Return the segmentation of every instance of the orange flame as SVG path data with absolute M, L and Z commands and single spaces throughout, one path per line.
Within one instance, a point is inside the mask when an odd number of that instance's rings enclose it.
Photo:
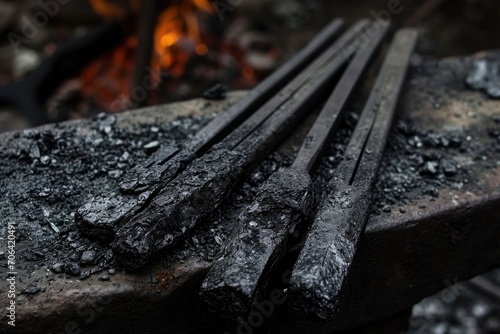
M 203 43 L 199 28 L 198 13 L 202 12 L 213 13 L 214 9 L 209 0 L 176 0 L 159 15 L 154 35 L 154 53 L 153 65 L 156 69 L 155 73 L 159 73 L 163 70 L 169 72 L 175 77 L 180 77 L 184 73 L 188 60 L 194 55 L 202 56 L 208 54 L 208 46 Z M 133 73 L 135 50 L 137 46 L 137 36 L 129 36 L 124 44 L 94 62 L 82 71 L 80 77 L 83 84 L 81 92 L 84 97 L 90 99 L 98 107 L 110 109 L 110 105 L 122 96 L 130 96 L 131 86 L 131 73 Z M 112 0 L 89 0 L 94 11 L 105 19 L 125 19 L 129 10 L 138 11 L 140 6 L 140 0 L 130 0 L 128 8 L 120 6 Z
M 157 27 L 155 31 L 155 50 L 159 66 L 164 69 L 168 69 L 173 75 L 177 77 L 181 76 L 184 72 L 186 64 L 192 54 L 204 55 L 208 53 L 208 47 L 202 41 L 200 33 L 197 12 L 199 10 L 209 13 L 213 12 L 212 6 L 208 0 L 182 0 L 179 6 L 173 6 L 168 8 L 160 14 Z

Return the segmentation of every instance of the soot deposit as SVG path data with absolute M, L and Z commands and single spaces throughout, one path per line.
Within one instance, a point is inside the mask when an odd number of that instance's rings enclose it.
M 48 131 L 28 130 L 2 136 L 0 155 L 0 200 L 2 221 L 14 221 L 17 225 L 16 237 L 17 267 L 20 275 L 46 265 L 56 274 L 85 278 L 94 273 L 113 280 L 111 275 L 121 268 L 107 242 L 87 238 L 81 235 L 74 223 L 75 210 L 97 193 L 114 189 L 130 169 L 145 160 L 162 145 L 175 145 L 187 139 L 209 121 L 209 117 L 183 117 L 167 124 L 150 123 L 126 129 L 115 126 L 116 117 L 102 114 L 86 124 L 74 122 L 53 125 Z M 382 161 L 374 194 L 372 214 L 388 214 L 392 211 L 406 212 L 405 205 L 421 199 L 436 199 L 441 188 L 469 189 L 475 186 L 475 175 L 464 161 L 468 161 L 486 168 L 497 168 L 500 155 L 500 118 L 492 116 L 485 130 L 488 139 L 477 138 L 477 130 L 465 128 L 461 131 L 441 130 L 424 130 L 410 121 L 400 118 L 395 120 Z M 271 154 L 260 164 L 245 175 L 221 207 L 214 212 L 173 248 L 161 256 L 165 265 L 195 257 L 211 261 L 228 235 L 241 210 L 249 204 L 265 180 L 281 167 L 290 165 L 299 145 L 295 144 L 292 150 L 278 151 Z M 334 174 L 358 117 L 357 112 L 349 112 L 342 127 L 333 140 L 313 177 L 317 195 L 320 199 L 325 185 Z M 42 293 L 45 285 L 41 282 L 22 293 Z M 1 258 L 6 259 L 6 253 L 0 253 Z

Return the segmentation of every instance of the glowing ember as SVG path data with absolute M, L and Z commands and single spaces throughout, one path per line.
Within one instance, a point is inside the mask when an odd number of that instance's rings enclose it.
M 232 66 L 241 71 L 239 77 L 235 77 L 234 71 L 227 71 L 235 88 L 249 88 L 256 84 L 259 70 L 249 63 L 245 45 L 229 40 L 220 40 L 221 36 L 203 35 L 200 30 L 206 34 L 209 28 L 200 29 L 200 24 L 208 24 L 215 13 L 215 8 L 210 0 L 171 0 L 168 7 L 158 15 L 158 21 L 154 34 L 154 50 L 149 73 L 152 82 L 156 82 L 149 98 L 149 102 L 162 103 L 183 97 L 197 90 L 204 89 L 218 77 L 217 70 Z M 134 106 L 127 103 L 133 93 L 132 78 L 138 41 L 136 36 L 129 36 L 121 46 L 96 60 L 81 73 L 80 77 L 82 84 L 82 96 L 91 108 L 105 109 L 111 111 L 120 111 Z M 140 0 L 131 0 L 127 7 L 121 7 L 116 0 L 89 0 L 95 12 L 106 19 L 117 19 L 125 22 L 131 17 L 130 13 L 140 13 Z M 188 85 L 183 79 L 190 79 Z M 185 89 L 188 86 L 197 86 L 192 88 Z M 169 75 L 169 80 L 163 80 Z
M 83 84 L 81 90 L 83 97 L 93 103 L 93 107 L 99 108 L 114 109 L 112 106 L 113 102 L 117 100 L 119 96 L 125 94 L 130 91 L 131 81 L 131 73 L 133 73 L 135 51 L 138 43 L 136 36 L 129 36 L 123 45 L 110 52 L 88 66 L 81 72 L 80 78 Z
M 159 80 L 160 72 L 167 72 L 174 77 L 180 77 L 184 74 L 187 63 L 192 56 L 205 56 L 209 50 L 207 45 L 203 43 L 199 28 L 198 16 L 199 12 L 212 13 L 214 9 L 208 0 L 176 0 L 158 16 L 158 22 L 154 35 L 154 53 L 152 64 L 155 80 Z M 80 78 L 83 84 L 82 94 L 85 99 L 93 103 L 93 107 L 113 110 L 117 100 L 129 98 L 131 90 L 131 75 L 133 71 L 137 42 L 137 36 L 130 36 L 123 45 L 94 62 L 82 72 Z M 131 0 L 129 8 L 125 9 L 111 0 L 90 0 L 90 4 L 95 12 L 103 18 L 123 20 L 127 17 L 127 9 L 136 12 L 140 10 L 140 0 Z
M 202 11 L 209 13 L 213 11 L 212 7 L 208 0 L 183 0 L 176 6 L 171 6 L 164 11 L 160 15 L 155 33 L 155 50 L 156 54 L 155 61 L 162 69 L 167 69 L 176 77 L 180 77 L 184 72 L 186 64 L 192 54 L 197 54 L 201 56 L 208 54 L 208 48 L 203 42 L 200 33 L 197 12 Z

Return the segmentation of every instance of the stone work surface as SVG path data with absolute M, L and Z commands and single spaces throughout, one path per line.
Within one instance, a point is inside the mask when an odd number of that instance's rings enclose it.
M 114 188 L 129 169 L 148 158 L 159 146 L 180 143 L 198 130 L 214 113 L 223 111 L 244 93 L 232 93 L 223 101 L 194 100 L 113 115 L 101 115 L 95 119 L 51 125 L 36 129 L 8 133 L 0 135 L 0 212 L 2 237 L 10 221 L 16 226 L 16 326 L 13 331 L 4 320 L 0 324 L 0 332 L 26 333 L 133 332 L 185 333 L 212 332 L 274 332 L 321 333 L 356 325 L 392 314 L 447 286 L 448 282 L 464 280 L 500 265 L 500 227 L 497 223 L 500 211 L 500 104 L 482 93 L 469 90 L 464 82 L 476 59 L 485 56 L 480 54 L 470 57 L 452 58 L 426 64 L 412 69 L 382 163 L 370 221 L 355 262 L 348 290 L 341 303 L 340 311 L 333 323 L 315 324 L 287 318 L 284 299 L 263 298 L 269 308 L 255 311 L 252 318 L 240 319 L 240 323 L 223 321 L 198 299 L 198 290 L 203 276 L 231 229 L 231 222 L 251 200 L 260 185 L 279 167 L 289 165 L 314 117 L 310 116 L 292 136 L 264 161 L 245 176 L 225 204 L 167 254 L 161 254 L 155 263 L 136 274 L 124 271 L 106 243 L 85 238 L 74 225 L 74 211 L 94 195 Z M 362 101 L 356 101 L 312 180 L 320 191 L 334 172 L 357 117 Z M 285 289 L 289 263 L 284 263 L 282 276 L 277 275 L 274 292 Z M 7 253 L 1 245 L 0 266 L 7 270 Z M 0 292 L 7 293 L 6 270 L 2 270 Z M 500 61 L 500 54 L 492 53 L 489 61 Z M 289 258 L 293 260 L 297 247 L 292 247 Z

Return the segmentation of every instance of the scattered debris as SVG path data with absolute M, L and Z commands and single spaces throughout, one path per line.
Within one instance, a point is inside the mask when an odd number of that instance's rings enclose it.
M 116 117 L 101 113 L 91 123 L 85 135 L 81 135 L 79 126 L 68 124 L 57 124 L 49 131 L 25 130 L 14 135 L 11 141 L 3 143 L 0 155 L 0 166 L 2 217 L 9 217 L 18 222 L 16 250 L 20 260 L 17 268 L 20 273 L 32 271 L 35 265 L 41 266 L 45 265 L 58 275 L 64 273 L 73 276 L 89 277 L 92 273 L 104 270 L 109 270 L 108 274 L 113 275 L 117 269 L 109 269 L 113 259 L 113 254 L 106 244 L 83 237 L 74 224 L 74 214 L 79 205 L 112 184 L 116 184 L 129 168 L 147 159 L 149 155 L 143 149 L 144 143 L 157 141 L 162 144 L 168 144 L 186 139 L 207 122 L 208 118 L 181 118 L 169 124 L 150 124 L 128 131 L 114 128 Z M 104 130 L 108 127 L 112 129 L 112 137 Z M 153 126 L 159 131 L 150 131 Z
M 224 85 L 220 83 L 217 83 L 211 87 L 205 91 L 204 91 L 202 95 L 204 99 L 211 100 L 221 100 L 226 98 L 228 89 L 227 86 Z
M 497 99 L 500 98 L 500 81 L 499 64 L 498 60 L 479 59 L 475 61 L 473 66 L 468 75 L 466 79 L 466 83 L 471 89 L 480 90 L 484 91 L 489 97 Z

